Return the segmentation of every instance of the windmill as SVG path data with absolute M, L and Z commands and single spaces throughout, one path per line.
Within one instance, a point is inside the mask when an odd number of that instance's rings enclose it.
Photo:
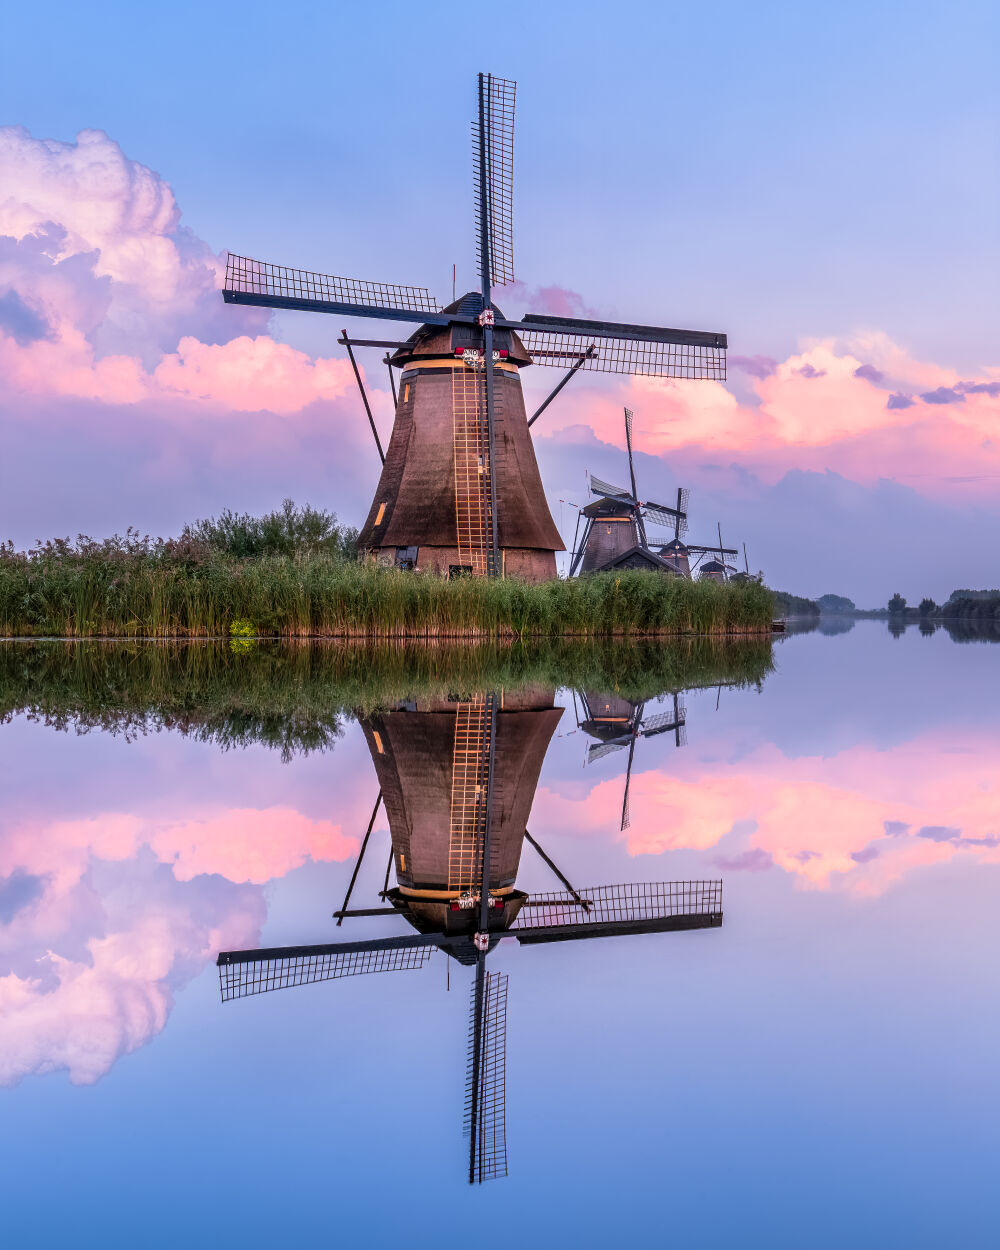
M 628 748 L 628 757 L 623 798 L 620 829 L 624 831 L 630 824 L 629 801 L 630 780 L 636 742 L 639 737 L 650 737 L 670 732 L 674 735 L 675 746 L 679 747 L 686 744 L 686 710 L 680 700 L 678 691 L 672 693 L 672 708 L 646 716 L 646 703 L 627 699 L 619 695 L 594 692 L 580 692 L 584 716 L 577 718 L 579 729 L 598 740 L 588 746 L 585 764 L 589 765 L 612 752 Z
M 337 922 L 356 915 L 403 917 L 416 933 L 367 940 L 219 953 L 218 962 L 222 1002 L 293 986 L 363 974 L 420 969 L 436 950 L 473 969 L 464 1127 L 469 1137 L 467 1174 L 470 1184 L 506 1174 L 506 1037 L 507 975 L 487 970 L 488 955 L 506 934 L 524 946 L 624 935 L 718 927 L 722 924 L 721 881 L 628 884 L 576 889 L 527 830 L 526 823 L 544 753 L 561 713 L 542 690 L 513 699 L 495 694 L 407 705 L 362 721 L 387 809 L 392 845 L 380 898 L 388 907 L 352 909 L 348 906 L 374 822 L 374 811 Z M 515 885 L 523 841 L 533 847 L 564 888 L 553 892 L 528 894 Z M 395 864 L 397 885 L 389 889 L 389 874 Z
M 682 576 L 692 577 L 695 572 L 709 580 L 725 581 L 737 576 L 741 581 L 749 578 L 736 574 L 735 567 L 728 562 L 728 557 L 737 557 L 738 549 L 723 547 L 720 527 L 718 545 L 707 545 L 684 543 L 677 532 L 672 540 L 658 548 L 658 556 L 669 563 L 673 571 Z M 678 508 L 683 495 L 685 511 L 688 505 L 689 492 L 678 490 Z
M 611 568 L 631 567 L 650 568 L 670 573 L 676 571 L 650 549 L 645 525 L 673 526 L 676 538 L 687 529 L 687 492 L 679 489 L 676 507 L 639 499 L 634 468 L 632 442 L 633 411 L 625 407 L 626 447 L 631 489 L 616 486 L 590 475 L 590 491 L 598 498 L 582 509 L 580 515 L 586 522 L 582 539 L 572 558 L 570 574 L 595 572 Z
M 228 255 L 223 295 L 226 302 L 415 323 L 420 327 L 404 342 L 342 339 L 348 350 L 382 462 L 380 482 L 359 540 L 360 549 L 383 563 L 444 573 L 513 574 L 534 580 L 555 576 L 555 554 L 563 545 L 546 503 L 528 428 L 572 376 L 583 369 L 678 378 L 724 379 L 727 335 L 526 313 L 520 321 L 508 320 L 493 302 L 493 288 L 513 281 L 512 180 L 515 83 L 489 74 L 478 75 L 478 114 L 473 126 L 479 288 L 442 308 L 425 288 L 344 278 Z M 354 345 L 393 351 L 387 362 L 401 370 L 392 435 L 384 453 L 353 353 Z M 519 370 L 533 363 L 569 369 L 529 422 L 525 413 Z

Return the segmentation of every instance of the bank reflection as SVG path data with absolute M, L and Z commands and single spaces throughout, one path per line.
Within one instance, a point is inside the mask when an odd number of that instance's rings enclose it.
M 487 969 L 490 954 L 505 935 L 524 945 L 717 927 L 722 924 L 721 881 L 635 882 L 589 886 L 576 885 L 544 849 L 544 839 L 526 827 L 545 754 L 562 716 L 553 688 L 529 687 L 514 693 L 492 693 L 416 700 L 361 718 L 389 823 L 391 850 L 378 907 L 351 907 L 353 892 L 378 811 L 376 803 L 343 904 L 334 914 L 339 926 L 357 916 L 403 917 L 414 932 L 403 936 L 220 953 L 218 960 L 222 1001 L 343 977 L 423 968 L 435 950 L 474 970 L 466 1098 L 466 1130 L 469 1136 L 468 1177 L 470 1184 L 506 1174 L 506 1034 L 507 974 Z M 619 739 L 646 733 L 673 731 L 680 742 L 680 706 L 674 695 L 670 709 L 646 721 L 643 704 L 621 701 L 622 718 L 600 717 L 612 696 L 582 695 L 591 723 L 610 736 L 602 744 L 614 749 Z M 526 843 L 545 864 L 559 888 L 540 893 L 518 889 L 517 880 Z

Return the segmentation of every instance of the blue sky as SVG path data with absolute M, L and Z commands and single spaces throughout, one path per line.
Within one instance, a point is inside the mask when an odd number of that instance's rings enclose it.
M 204 303 L 212 293 L 183 287 L 225 250 L 324 271 L 426 285 L 441 300 L 449 298 L 452 262 L 462 289 L 474 282 L 468 119 L 478 69 L 516 78 L 515 257 L 520 286 L 497 294 L 509 314 L 556 298 L 609 317 L 728 331 L 730 384 L 664 385 L 658 391 L 591 379 L 575 384 L 537 427 L 541 472 L 554 511 L 578 500 L 584 469 L 612 475 L 620 459 L 623 402 L 637 409 L 637 449 L 658 459 L 649 494 L 691 486 L 699 541 L 721 521 L 775 585 L 881 603 L 892 591 L 943 598 L 956 584 L 981 584 L 983 559 L 972 538 L 997 522 L 996 482 L 1000 480 L 1000 48 L 996 7 L 988 4 L 537 5 L 530 9 L 177 3 L 166 10 L 60 4 L 6 14 L 0 124 L 27 128 L 13 134 L 1 222 L 23 249 L 48 220 L 69 233 L 50 258 L 92 267 L 130 313 L 103 324 L 96 294 L 79 286 L 86 316 L 56 301 L 34 259 L 10 271 L 19 312 L 54 325 L 51 349 L 8 344 L 0 414 L 12 453 L 0 477 L 6 500 L 0 530 L 24 544 L 44 534 L 121 529 L 172 530 L 224 506 L 263 510 L 288 495 L 333 507 L 348 521 L 361 522 L 376 484 L 377 468 L 349 385 L 304 393 L 297 413 L 273 411 L 273 401 L 170 389 L 144 375 L 131 395 L 94 379 L 104 354 L 126 351 L 151 374 L 187 336 L 219 346 L 241 334 L 295 348 L 300 373 L 329 357 L 345 369 L 335 342 L 340 321 L 283 313 L 267 322 Z M 166 242 L 174 250 L 181 289 L 189 291 L 166 315 L 152 272 L 144 288 L 143 251 Z M 155 171 L 155 194 L 174 196 L 182 216 L 168 225 L 135 222 L 139 165 Z M 80 183 L 44 164 L 52 150 L 85 165 L 73 138 L 85 127 L 106 132 Z M 101 169 L 116 172 L 122 232 L 94 226 L 94 190 Z M 376 360 L 369 361 L 377 416 L 387 434 L 392 410 Z M 556 376 L 540 368 L 524 378 L 529 401 L 541 397 Z M 871 548 L 871 558 L 845 562 L 843 551 Z M 128 273 L 111 253 L 124 237 Z

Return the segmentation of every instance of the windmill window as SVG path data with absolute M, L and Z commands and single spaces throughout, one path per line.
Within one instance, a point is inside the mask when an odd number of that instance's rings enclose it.
M 395 560 L 395 567 L 402 570 L 410 571 L 415 570 L 418 550 L 416 546 L 400 547 L 396 549 Z
M 403 398 L 403 403 L 408 402 L 410 390 L 410 383 L 404 383 Z
M 373 730 L 373 737 L 377 750 L 379 754 L 384 754 L 384 748 L 380 734 L 375 730 Z
M 386 509 L 386 505 L 383 501 L 379 506 L 378 512 L 374 523 L 374 527 L 379 526 L 382 522 Z
M 406 872 L 406 857 L 404 852 L 400 852 L 400 868 L 402 872 Z

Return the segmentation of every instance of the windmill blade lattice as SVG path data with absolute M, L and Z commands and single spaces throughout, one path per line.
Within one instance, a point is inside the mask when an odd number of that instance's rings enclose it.
M 473 136 L 477 249 L 480 269 L 487 260 L 490 285 L 506 285 L 514 280 L 512 236 L 513 136 L 516 82 L 481 72 L 479 76 L 479 115 L 473 123 Z M 490 254 L 483 257 L 484 245 Z M 482 217 L 485 206 L 485 230 Z
M 687 528 L 687 516 L 678 516 L 676 510 L 663 505 L 648 503 L 642 505 L 643 517 L 653 525 L 676 529 L 685 532 Z
M 431 936 L 379 939 L 367 942 L 227 952 L 220 953 L 217 960 L 222 1002 L 301 985 L 371 973 L 419 969 L 426 964 L 435 948 L 435 938 Z
M 545 930 L 551 931 L 550 940 L 558 940 L 560 930 L 594 929 L 596 935 L 601 928 L 641 931 L 643 925 L 652 926 L 660 922 L 678 920 L 678 927 L 685 927 L 685 922 L 722 915 L 722 880 L 677 882 L 637 882 L 578 889 L 575 894 L 560 892 L 530 895 L 510 928 L 522 942 L 529 933 L 529 940 L 545 940 Z
M 608 333 L 614 323 L 595 323 L 529 314 L 519 323 L 513 323 L 534 363 L 565 368 L 583 357 L 579 369 L 622 374 L 725 381 L 726 377 L 726 336 L 691 333 L 691 337 L 710 341 L 685 342 L 681 341 L 688 332 L 636 327 L 630 335 L 629 327 L 621 326 L 621 333 Z
M 670 730 L 684 723 L 686 712 L 684 705 L 679 705 L 676 713 L 672 710 L 644 718 L 641 729 L 643 736 L 648 737 Z
M 626 488 L 615 486 L 591 474 L 590 479 L 590 487 L 591 493 L 598 496 L 621 500 L 628 503 L 635 503 L 634 498 Z
M 631 738 L 623 738 L 615 741 L 593 744 L 588 747 L 586 764 L 591 764 L 609 754 L 627 747 L 630 743 Z
M 439 305 L 425 288 L 367 281 L 315 273 L 247 258 L 230 253 L 227 257 L 223 294 L 227 302 L 254 304 L 268 307 L 344 312 L 381 317 L 396 315 L 406 320 L 420 321 L 439 312 Z
M 471 1004 L 464 1129 L 470 1138 L 469 1165 L 469 1183 L 475 1183 L 507 1176 L 507 1163 L 505 1128 L 506 1094 L 506 1016 L 508 976 L 501 973 L 483 973 L 478 971 Z

